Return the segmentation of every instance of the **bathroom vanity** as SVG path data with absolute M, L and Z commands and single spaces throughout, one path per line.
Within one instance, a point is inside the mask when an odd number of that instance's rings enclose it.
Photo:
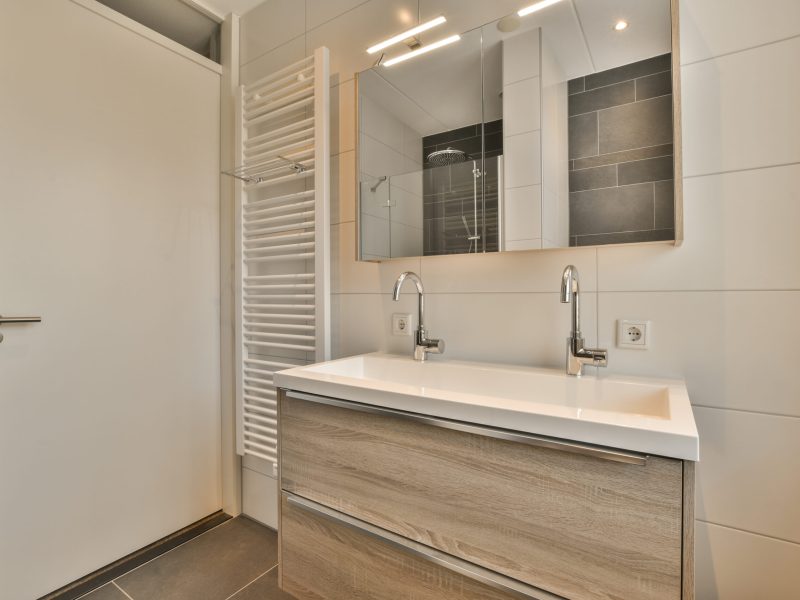
M 694 464 L 698 457 L 698 435 L 683 382 L 628 378 L 569 377 L 559 371 L 461 362 L 416 362 L 406 357 L 372 354 L 282 371 L 274 376 L 279 391 L 280 579 L 282 588 L 302 599 L 489 598 L 679 600 L 693 599 L 693 544 Z

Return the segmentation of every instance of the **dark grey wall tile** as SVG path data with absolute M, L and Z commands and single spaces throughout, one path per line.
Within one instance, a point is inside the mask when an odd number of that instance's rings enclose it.
M 655 182 L 655 229 L 674 229 L 674 185 L 672 180 Z
M 495 133 L 502 133 L 503 129 L 503 119 L 499 119 L 494 121 L 484 123 L 484 135 Z
M 585 89 L 588 90 L 644 76 L 671 69 L 671 54 L 666 54 L 640 61 L 598 73 L 587 75 L 585 78 Z
M 659 96 L 670 94 L 672 89 L 672 74 L 670 70 L 660 73 L 640 78 L 635 80 L 636 94 L 636 101 L 643 100 Z
M 433 146 L 441 144 L 446 144 L 453 141 L 479 135 L 478 124 L 473 124 L 471 125 L 423 137 L 423 146 Z
M 663 157 L 654 158 L 622 163 L 618 164 L 619 181 L 619 185 L 627 185 L 637 183 L 649 182 L 665 180 L 671 180 L 673 177 L 673 156 L 665 156 Z
M 672 143 L 673 139 L 672 114 L 672 96 L 669 95 L 599 111 L 599 154 Z M 570 129 L 572 129 L 572 119 L 570 119 Z
M 568 96 L 568 112 L 570 116 L 586 113 L 597 110 L 634 102 L 635 98 L 635 84 L 632 80 Z
M 617 170 L 616 165 L 608 165 L 601 167 L 571 171 L 569 173 L 569 192 L 573 192 L 617 186 Z
M 653 184 L 648 183 L 629 186 L 570 193 L 570 235 L 580 235 L 644 230 L 653 228 L 654 218 L 654 197 Z
M 589 113 L 587 114 L 569 118 L 568 128 L 569 134 L 569 158 L 572 159 L 598 155 L 598 142 L 597 113 Z
M 584 77 L 581 77 L 568 81 L 568 94 L 572 94 L 579 93 L 585 91 L 585 81 Z
M 613 244 L 645 242 L 664 241 L 675 240 L 674 229 L 663 229 L 661 230 L 652 230 L 588 235 L 575 237 L 572 246 L 587 246 Z
M 572 161 L 571 169 L 579 169 L 590 168 L 599 166 L 662 156 L 673 155 L 673 144 L 666 144 L 656 146 L 635 149 L 599 155 L 600 156 L 584 158 Z

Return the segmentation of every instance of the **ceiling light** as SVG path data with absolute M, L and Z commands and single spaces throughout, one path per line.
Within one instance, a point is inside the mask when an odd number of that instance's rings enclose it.
M 409 59 L 436 49 L 460 40 L 461 36 L 457 34 L 424 46 L 418 49 L 398 56 L 383 63 L 383 66 L 388 67 L 395 64 Z
M 533 4 L 524 8 L 520 9 L 517 14 L 522 17 L 541 10 L 548 7 L 554 5 L 562 0 L 540 0 L 542 1 Z
M 620 21 L 616 22 L 614 26 L 614 30 L 618 31 L 622 31 L 628 28 L 628 24 L 629 26 L 628 22 L 623 20 L 618 20 Z
M 446 19 L 443 15 L 432 20 L 417 26 L 375 45 L 367 49 L 368 54 L 373 54 L 381 50 L 415 36 L 416 35 L 446 22 Z

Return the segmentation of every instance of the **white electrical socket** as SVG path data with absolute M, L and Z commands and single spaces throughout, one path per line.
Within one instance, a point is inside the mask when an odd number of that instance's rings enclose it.
M 399 336 L 411 336 L 413 327 L 412 318 L 412 314 L 404 314 L 396 313 L 392 315 L 392 334 Z
M 651 340 L 651 322 L 643 320 L 617 320 L 617 346 L 621 348 L 625 348 L 645 350 L 649 348 Z

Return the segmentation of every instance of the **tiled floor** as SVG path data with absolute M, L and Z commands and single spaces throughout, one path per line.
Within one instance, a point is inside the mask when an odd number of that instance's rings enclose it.
M 81 600 L 293 600 L 293 597 L 280 591 L 277 584 L 277 538 L 275 532 L 245 517 L 239 517 L 230 520 L 149 562 L 121 576 L 112 582 L 82 597 Z

